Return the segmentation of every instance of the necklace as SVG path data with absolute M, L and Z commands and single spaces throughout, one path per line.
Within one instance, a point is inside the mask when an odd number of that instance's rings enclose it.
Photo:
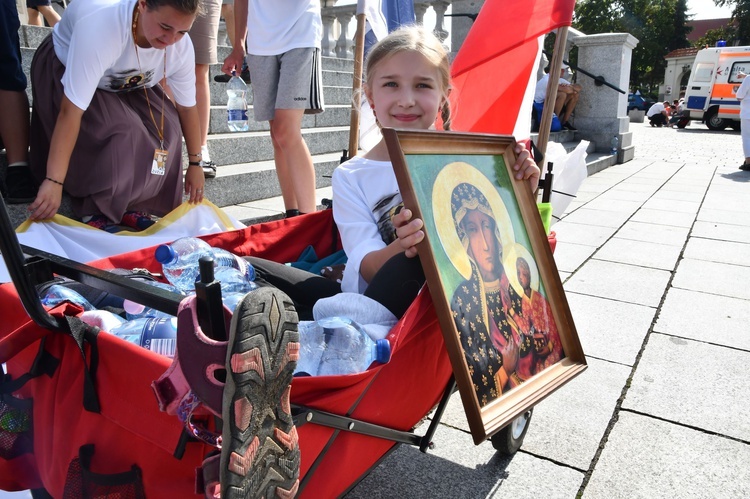
M 143 86 L 144 91 L 150 116 L 158 135 L 160 142 L 160 147 L 155 150 L 151 173 L 158 175 L 164 175 L 167 161 L 168 151 L 164 149 L 164 118 L 165 102 L 164 91 L 162 94 L 162 101 L 160 125 L 157 125 L 150 102 L 147 88 Z M 139 57 L 137 41 L 137 27 L 139 16 L 138 2 L 136 2 L 133 16 L 132 29 L 132 33 L 136 58 L 138 62 L 139 71 L 143 73 Z M 163 77 L 166 78 L 166 67 L 167 55 L 165 46 L 164 50 Z

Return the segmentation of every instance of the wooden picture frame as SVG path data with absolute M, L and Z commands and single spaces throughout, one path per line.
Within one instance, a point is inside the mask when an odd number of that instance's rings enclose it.
M 515 180 L 512 169 L 515 159 L 513 138 L 509 136 L 383 129 L 384 134 L 405 207 L 424 222 L 425 239 L 417 246 L 475 445 L 479 444 L 587 368 L 586 362 L 535 200 L 526 180 Z

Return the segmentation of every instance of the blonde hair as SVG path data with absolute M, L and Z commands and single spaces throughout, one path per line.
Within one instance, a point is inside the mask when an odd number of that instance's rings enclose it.
M 412 25 L 397 29 L 389 34 L 373 46 L 369 52 L 365 65 L 365 83 L 371 87 L 374 74 L 378 65 L 397 53 L 411 51 L 419 53 L 435 66 L 438 72 L 438 84 L 443 95 L 444 101 L 441 111 L 444 129 L 449 130 L 450 126 L 450 107 L 448 99 L 448 95 L 450 88 L 450 65 L 448 55 L 440 40 L 429 30 L 420 25 Z

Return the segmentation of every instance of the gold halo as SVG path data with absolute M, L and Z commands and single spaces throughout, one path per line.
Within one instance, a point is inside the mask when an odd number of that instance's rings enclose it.
M 523 297 L 523 290 L 518 280 L 516 266 L 516 262 L 519 257 L 523 257 L 529 265 L 530 273 L 530 285 L 532 290 L 539 291 L 539 272 L 535 260 L 527 248 L 518 243 L 514 243 L 503 252 L 503 264 L 510 283 L 519 295 Z
M 461 183 L 468 183 L 477 188 L 486 198 L 493 212 L 501 243 L 504 248 L 513 244 L 515 240 L 511 221 L 507 210 L 496 188 L 486 176 L 475 167 L 465 162 L 454 162 L 445 166 L 437 176 L 433 185 L 433 213 L 438 236 L 446 254 L 458 272 L 466 279 L 471 278 L 471 265 L 466 249 L 462 244 L 456 232 L 451 211 L 451 198 L 454 188 Z

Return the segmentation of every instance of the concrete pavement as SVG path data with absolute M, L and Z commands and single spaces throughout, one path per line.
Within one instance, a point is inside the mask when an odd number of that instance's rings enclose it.
M 711 132 L 696 121 L 684 130 L 651 127 L 647 124 L 631 123 L 637 153 L 633 161 L 612 167 L 587 178 L 563 219 L 552 227 L 559 237 L 555 258 L 590 369 L 537 406 L 522 448 L 512 459 L 497 455 L 489 442 L 474 447 L 457 393 L 455 394 L 434 439 L 437 448 L 424 455 L 415 448 L 401 446 L 346 496 L 350 498 L 406 497 L 653 498 L 738 498 L 750 496 L 750 323 L 750 173 L 737 170 L 743 156 L 739 131 Z

